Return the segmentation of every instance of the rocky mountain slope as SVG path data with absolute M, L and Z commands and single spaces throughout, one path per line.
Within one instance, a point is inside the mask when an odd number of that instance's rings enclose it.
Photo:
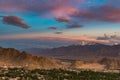
M 0 48 L 0 66 L 20 66 L 30 68 L 32 69 L 33 68 L 48 69 L 57 68 L 61 68 L 63 66 L 60 61 L 50 58 L 42 57 L 34 56 L 23 51 L 24 52 L 21 52 L 13 48 Z

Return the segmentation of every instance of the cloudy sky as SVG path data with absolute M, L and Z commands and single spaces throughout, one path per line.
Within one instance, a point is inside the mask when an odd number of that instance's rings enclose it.
M 93 41 L 103 43 L 112 43 L 110 42 L 120 43 L 120 37 L 119 39 L 120 29 L 120 0 L 0 0 L 0 46 L 11 47 L 17 47 L 23 44 L 25 44 L 22 46 L 28 46 L 28 44 L 31 44 L 31 47 L 34 43 L 34 48 L 36 43 L 40 43 L 36 46 L 43 47 L 53 47 L 62 45 L 75 44 L 73 43 L 80 40 Z M 13 43 L 9 45 L 10 41 L 13 40 Z M 46 44 L 44 46 L 43 42 L 44 43 Z M 25 42 L 29 41 L 29 43 Z M 49 45 L 53 43 L 53 45 Z M 57 42 L 54 41 L 58 40 L 57 41 Z M 19 45 L 15 45 L 18 44 L 19 43 Z M 36 40 L 38 41 L 33 41 Z M 22 42 L 18 42 L 19 41 L 20 41 Z

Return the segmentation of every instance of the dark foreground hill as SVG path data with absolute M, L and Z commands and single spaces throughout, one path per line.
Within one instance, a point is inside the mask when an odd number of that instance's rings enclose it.
M 43 57 L 34 56 L 25 52 L 21 52 L 13 48 L 0 48 L 0 66 L 14 66 L 12 67 L 17 66 L 26 67 L 32 69 L 33 68 L 48 69 L 57 68 L 61 68 L 62 66 L 62 64 L 58 61 L 54 59 Z

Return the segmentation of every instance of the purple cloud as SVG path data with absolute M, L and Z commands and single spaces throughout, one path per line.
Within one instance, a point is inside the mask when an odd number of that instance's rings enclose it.
M 55 1 L 51 0 L 36 0 L 38 1 L 34 0 L 28 0 L 30 1 L 26 0 L 16 0 L 18 1 L 14 0 L 2 0 L 2 1 L 0 0 L 0 10 L 3 12 L 18 12 L 27 13 L 25 12 L 30 13 L 28 12 L 33 13 L 34 13 L 40 16 L 41 15 L 51 15 L 49 16 L 53 15 L 54 17 L 58 17 L 58 13 L 63 16 L 64 14 L 68 15 L 67 14 L 72 12 L 74 7 L 75 10 L 77 8 L 72 6 L 74 2 L 75 3 L 81 3 L 84 1 L 82 0 L 73 0 L 75 1 L 71 0 L 53 0 Z
M 90 9 L 85 11 L 77 11 L 73 14 L 70 16 L 76 18 L 85 19 L 90 21 L 95 20 L 103 21 L 116 23 L 120 23 L 120 8 L 118 8 L 110 6 L 101 6 L 99 7 L 94 9 Z
M 49 27 L 49 29 L 56 30 L 58 28 L 54 26 L 50 26 L 52 27 Z
M 81 28 L 84 26 L 78 23 L 71 23 L 67 25 L 68 30 L 69 29 L 80 28 Z
M 16 16 L 3 16 L 3 18 L 2 22 L 5 24 L 11 25 L 19 27 L 26 29 L 30 28 L 30 26 L 23 22 L 22 23 L 22 19 Z
M 64 32 L 59 31 L 57 32 L 54 33 L 56 34 L 62 34 Z
M 70 19 L 69 19 L 65 17 L 59 17 L 54 19 L 56 19 L 56 21 L 61 22 L 68 22 L 66 23 L 70 22 Z

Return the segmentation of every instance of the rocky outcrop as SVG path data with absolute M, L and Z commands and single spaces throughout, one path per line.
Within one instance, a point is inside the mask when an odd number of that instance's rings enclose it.
M 115 58 L 104 58 L 98 63 L 106 65 L 106 69 L 120 69 L 120 60 Z

